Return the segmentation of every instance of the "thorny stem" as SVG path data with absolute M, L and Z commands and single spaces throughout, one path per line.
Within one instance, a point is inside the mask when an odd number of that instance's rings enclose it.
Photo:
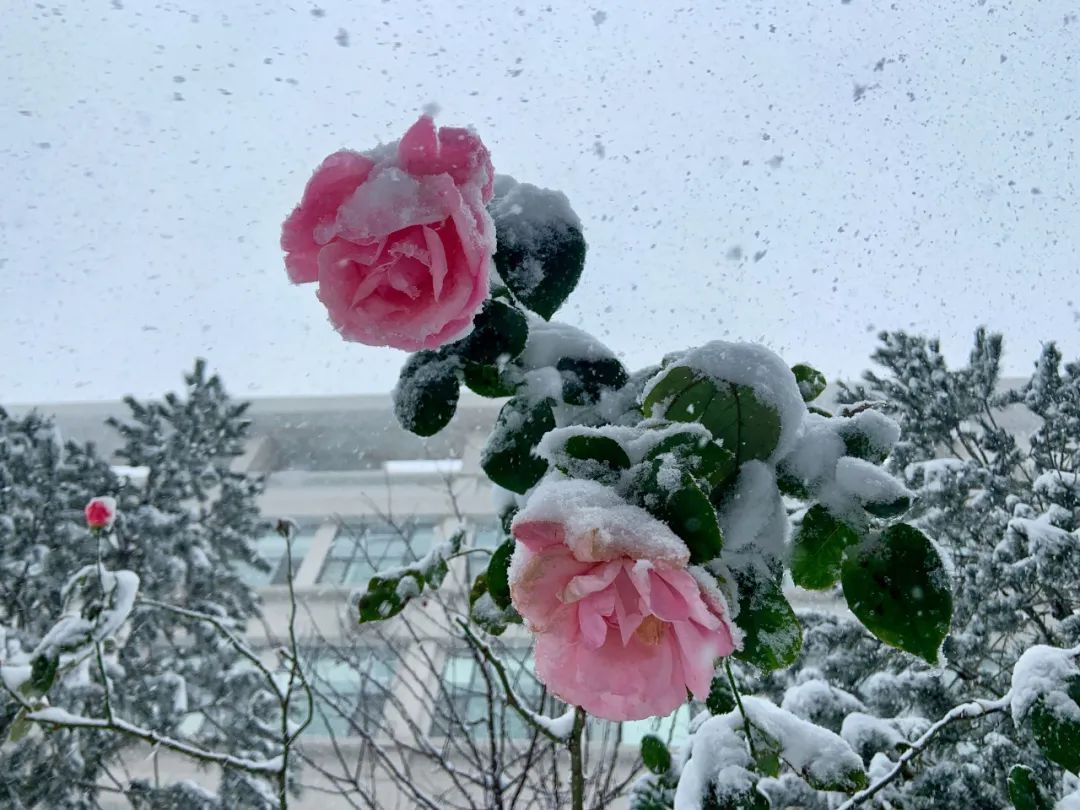
M 572 810 L 584 810 L 584 800 L 585 786 L 582 751 L 582 737 L 586 719 L 585 711 L 579 707 L 574 708 L 574 721 L 568 745 L 571 762 L 571 798 Z

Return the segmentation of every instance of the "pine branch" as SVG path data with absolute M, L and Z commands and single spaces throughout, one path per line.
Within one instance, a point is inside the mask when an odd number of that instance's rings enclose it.
M 1011 704 L 1011 692 L 994 701 L 976 700 L 956 706 L 937 721 L 921 736 L 910 745 L 896 761 L 888 773 L 870 786 L 852 795 L 849 799 L 839 806 L 836 810 L 848 810 L 861 804 L 875 795 L 896 779 L 901 773 L 905 765 L 920 755 L 943 729 L 953 723 L 965 720 L 973 720 L 992 714 L 1005 711 Z

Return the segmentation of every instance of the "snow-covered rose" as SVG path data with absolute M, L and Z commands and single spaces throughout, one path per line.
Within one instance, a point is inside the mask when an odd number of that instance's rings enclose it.
M 90 499 L 84 509 L 84 515 L 88 526 L 92 529 L 111 529 L 116 517 L 116 502 L 114 498 L 106 496 L 100 496 Z
M 345 339 L 373 345 L 385 345 L 410 351 L 436 348 L 465 334 L 488 292 L 489 267 L 495 248 L 494 225 L 484 206 L 492 196 L 494 174 L 488 151 L 476 135 L 465 129 L 444 127 L 437 130 L 431 116 L 422 116 L 398 142 L 364 153 L 343 150 L 326 157 L 307 185 L 302 200 L 283 224 L 281 243 L 289 276 L 294 283 L 318 282 L 318 297 L 327 308 L 331 322 Z
M 591 481 L 569 480 L 541 484 L 511 525 L 518 544 L 509 568 L 512 602 L 536 637 L 535 656 L 537 676 L 557 697 L 602 718 L 620 721 L 667 715 L 685 702 L 687 689 L 702 701 L 707 697 L 716 659 L 734 652 L 739 631 L 730 624 L 724 597 L 703 571 L 687 567 L 689 553 L 684 543 L 665 525 L 641 509 L 623 501 L 613 490 Z

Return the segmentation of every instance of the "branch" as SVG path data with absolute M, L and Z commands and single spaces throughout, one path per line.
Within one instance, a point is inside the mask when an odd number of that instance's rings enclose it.
M 72 714 L 63 709 L 52 707 L 36 710 L 20 699 L 20 703 L 28 710 L 26 716 L 28 720 L 41 724 L 71 728 L 84 728 L 111 731 L 135 738 L 152 745 L 175 751 L 198 760 L 261 776 L 276 775 L 282 768 L 281 756 L 265 760 L 255 760 L 208 750 L 167 736 L 153 730 L 138 726 L 114 715 L 112 719 L 86 717 Z
M 504 691 L 507 703 L 529 724 L 553 742 L 568 743 L 575 728 L 576 711 L 572 708 L 560 718 L 550 718 L 540 714 L 527 707 L 515 692 L 512 687 L 504 665 L 493 652 L 490 647 L 473 633 L 464 620 L 457 619 L 468 643 L 476 649 L 494 669 Z M 572 722 L 567 729 L 567 718 Z
M 236 636 L 226 624 L 216 617 L 206 613 L 177 606 L 151 599 L 141 597 L 137 600 L 136 607 L 143 606 L 157 608 L 194 621 L 202 621 L 211 625 L 220 632 L 241 655 L 255 665 L 267 680 L 276 695 L 280 692 L 271 672 L 263 663 L 255 652 Z
M 991 714 L 1005 711 L 1009 707 L 1011 700 L 1011 692 L 994 701 L 977 700 L 956 706 L 937 721 L 921 736 L 910 745 L 896 761 L 888 773 L 870 786 L 852 795 L 849 799 L 839 806 L 836 810 L 848 810 L 861 804 L 875 795 L 899 776 L 906 764 L 920 755 L 939 732 L 950 724 L 963 720 L 974 720 Z

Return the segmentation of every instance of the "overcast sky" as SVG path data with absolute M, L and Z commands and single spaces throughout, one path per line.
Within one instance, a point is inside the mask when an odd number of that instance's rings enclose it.
M 835 0 L 707 3 L 457 2 L 324 0 L 308 2 L 83 0 L 64 4 L 10 3 L 0 27 L 0 347 L 0 403 L 82 400 L 158 394 L 175 386 L 195 355 L 206 356 L 237 395 L 384 392 L 394 383 L 404 354 L 340 341 L 309 286 L 288 285 L 278 249 L 279 226 L 322 156 L 343 146 L 362 149 L 400 136 L 427 102 L 439 104 L 441 124 L 475 126 L 491 150 L 497 171 L 566 192 L 585 225 L 590 257 L 583 281 L 559 316 L 596 332 L 634 367 L 655 361 L 663 352 L 719 337 L 764 341 L 790 361 L 812 361 L 832 377 L 864 368 L 878 329 L 902 328 L 939 334 L 951 356 L 961 359 L 979 322 L 1006 333 L 1009 374 L 1026 373 L 1042 340 L 1057 339 L 1069 357 L 1080 354 L 1080 156 L 1080 6 L 1073 0 L 894 2 Z

